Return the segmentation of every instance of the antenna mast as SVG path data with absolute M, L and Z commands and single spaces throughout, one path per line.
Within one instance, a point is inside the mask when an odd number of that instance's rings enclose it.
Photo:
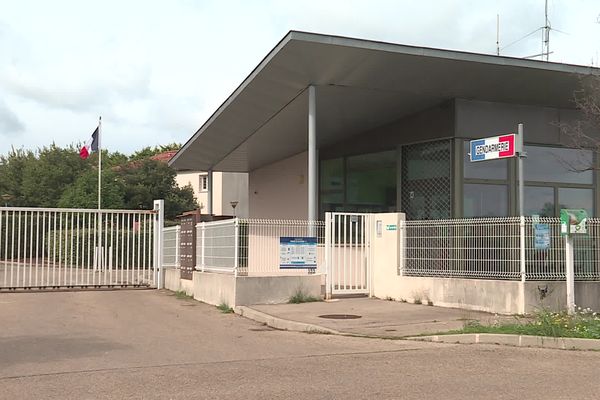
M 543 60 L 545 55 L 547 61 L 549 61 L 550 47 L 549 48 L 550 40 L 550 32 L 551 28 L 549 19 L 548 18 L 548 0 L 545 0 L 545 24 L 542 30 L 542 48 L 541 59 Z
M 500 54 L 499 37 L 499 14 L 497 14 L 497 37 L 496 44 L 497 56 L 501 55 Z

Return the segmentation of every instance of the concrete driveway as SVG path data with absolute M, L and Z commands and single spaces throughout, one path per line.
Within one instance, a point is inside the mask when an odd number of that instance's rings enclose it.
M 467 346 L 356 338 L 276 331 L 232 314 L 222 314 L 213 307 L 190 300 L 180 300 L 168 292 L 149 291 L 131 291 L 10 294 L 0 294 L 0 398 L 109 399 L 134 398 L 138 399 L 221 398 L 233 399 L 312 398 L 433 398 L 437 399 L 494 398 L 510 399 L 597 398 L 600 386 L 596 373 L 600 367 L 600 354 L 593 352 L 578 352 L 486 346 Z

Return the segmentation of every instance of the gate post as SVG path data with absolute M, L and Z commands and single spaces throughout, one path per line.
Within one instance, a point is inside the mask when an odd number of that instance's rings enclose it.
M 154 205 L 153 209 L 158 212 L 155 214 L 154 245 L 154 251 L 156 279 L 157 289 L 163 289 L 163 267 L 162 269 L 163 260 L 164 232 L 164 200 L 160 200 L 154 200 Z
M 332 239 L 331 234 L 332 214 L 328 211 L 325 215 L 325 262 L 326 284 L 326 299 L 331 299 L 332 295 L 332 275 L 331 257 Z

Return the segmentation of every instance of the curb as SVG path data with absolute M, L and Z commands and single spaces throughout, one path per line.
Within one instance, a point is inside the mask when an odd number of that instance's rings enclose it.
M 285 320 L 245 306 L 234 306 L 234 312 L 239 315 L 244 317 L 266 325 L 272 328 L 282 330 L 309 333 L 329 334 L 340 335 L 345 335 L 344 333 L 331 329 L 316 325 L 298 322 L 297 321 Z
M 487 344 L 504 345 L 518 347 L 534 347 L 551 349 L 574 350 L 600 350 L 600 340 L 594 339 L 572 338 L 561 338 L 538 336 L 480 333 L 482 334 L 466 334 L 440 335 L 413 337 L 406 337 L 407 340 L 423 341 L 440 343 L 479 344 Z

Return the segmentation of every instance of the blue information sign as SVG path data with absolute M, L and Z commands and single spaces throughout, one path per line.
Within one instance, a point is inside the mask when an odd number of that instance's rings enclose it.
M 536 223 L 534 226 L 534 245 L 535 249 L 540 250 L 545 250 L 550 248 L 550 231 L 549 224 Z
M 280 269 L 288 269 L 317 268 L 317 237 L 280 237 Z

